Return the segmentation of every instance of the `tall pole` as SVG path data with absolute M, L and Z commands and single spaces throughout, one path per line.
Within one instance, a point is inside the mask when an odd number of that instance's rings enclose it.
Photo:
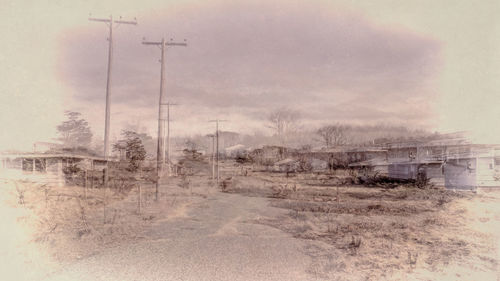
M 215 178 L 215 136 L 212 136 L 212 180 L 216 179 Z
M 219 170 L 220 172 L 219 165 L 219 131 L 218 127 L 219 123 L 217 120 L 216 125 L 216 154 L 217 172 L 217 187 L 219 184 Z
M 215 157 L 217 169 L 217 186 L 219 186 L 220 173 L 219 164 L 219 122 L 225 122 L 228 120 L 224 120 L 216 119 L 215 120 L 211 120 L 208 122 L 215 122 L 216 124 L 216 130 L 215 134 L 216 142 L 216 152 Z
M 137 25 L 136 19 L 132 21 L 114 20 L 111 14 L 109 18 L 110 19 L 88 18 L 89 21 L 95 21 L 107 23 L 109 27 L 108 50 L 107 80 L 106 83 L 106 95 L 105 118 L 104 146 L 103 156 L 106 161 L 106 168 L 104 174 L 104 183 L 105 189 L 108 185 L 108 181 L 109 169 L 108 165 L 109 149 L 109 143 L 110 121 L 110 108 L 111 86 L 111 75 L 113 52 L 113 24 L 128 24 Z
M 162 37 L 161 46 L 161 56 L 160 60 L 161 64 L 160 75 L 160 91 L 159 96 L 158 119 L 158 136 L 157 155 L 158 159 L 157 160 L 157 164 L 158 182 L 160 173 L 163 172 L 164 148 L 164 133 L 162 121 L 162 108 L 164 88 L 164 81 L 165 59 L 165 41 Z M 158 183 L 157 181 L 156 200 L 158 196 Z
M 214 134 L 210 134 L 206 136 L 209 137 L 210 137 L 212 142 L 212 150 L 209 162 L 211 162 L 212 170 L 212 180 L 216 179 L 215 178 L 215 136 Z
M 157 179 L 156 184 L 155 199 L 158 200 L 159 184 L 164 165 L 162 165 L 165 159 L 164 154 L 164 133 L 162 121 L 162 110 L 164 90 L 164 81 L 165 59 L 165 48 L 168 46 L 187 46 L 187 43 L 166 42 L 164 38 L 162 38 L 161 42 L 155 42 L 143 41 L 142 44 L 147 45 L 151 45 L 160 46 L 161 52 L 161 57 L 160 61 L 161 65 L 160 80 L 160 92 L 159 96 L 158 119 L 158 132 L 157 155 Z
M 179 104 L 167 102 L 165 105 L 167 106 L 167 136 L 166 141 L 167 139 L 166 150 L 166 155 L 168 167 L 168 175 L 170 175 L 171 169 L 170 149 L 170 106 L 174 106 Z M 164 162 L 165 164 L 165 160 L 164 158 Z
M 105 119 L 105 124 L 104 147 L 104 156 L 106 160 L 108 159 L 109 139 L 110 113 L 110 99 L 111 91 L 110 87 L 111 81 L 111 70 L 112 66 L 113 48 L 113 26 L 112 22 L 113 20 L 111 15 L 110 18 L 109 30 L 108 55 L 107 77 L 106 88 L 106 96 Z
M 137 25 L 137 22 L 134 18 L 134 21 L 113 20 L 112 14 L 109 19 L 91 18 L 87 20 L 92 21 L 103 22 L 107 24 L 109 28 L 108 49 L 108 61 L 107 70 L 106 93 L 105 121 L 104 144 L 104 157 L 107 161 L 109 154 L 109 143 L 110 121 L 110 108 L 111 86 L 111 76 L 113 53 L 113 24 L 128 24 Z

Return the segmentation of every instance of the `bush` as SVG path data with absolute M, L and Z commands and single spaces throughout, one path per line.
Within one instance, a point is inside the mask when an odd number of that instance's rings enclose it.
M 373 186 L 387 188 L 394 188 L 400 185 L 410 184 L 414 183 L 414 180 L 410 179 L 401 179 L 391 178 L 387 176 L 380 175 L 377 173 L 373 174 L 375 175 L 364 177 L 358 177 L 359 182 L 364 185 L 367 186 Z
M 423 188 L 431 187 L 430 178 L 427 177 L 425 173 L 421 172 L 419 172 L 413 185 L 418 188 L 424 189 Z

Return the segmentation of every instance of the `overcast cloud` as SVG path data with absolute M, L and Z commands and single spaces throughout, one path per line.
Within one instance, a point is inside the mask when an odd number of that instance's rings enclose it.
M 112 79 L 113 126 L 115 131 L 133 116 L 142 119 L 154 128 L 159 85 L 159 48 L 140 44 L 143 37 L 149 40 L 160 40 L 161 36 L 178 41 L 188 39 L 188 48 L 169 48 L 167 52 L 166 91 L 167 99 L 182 104 L 177 109 L 177 125 L 190 134 L 195 129 L 208 127 L 205 120 L 216 115 L 247 123 L 228 125 L 234 129 L 256 129 L 272 109 L 284 106 L 301 110 L 306 122 L 320 124 L 339 121 L 362 123 L 380 122 L 424 126 L 433 116 L 432 76 L 438 71 L 440 62 L 440 44 L 435 40 L 402 28 L 380 26 L 357 14 L 317 3 L 288 5 L 268 4 L 215 4 L 193 6 L 179 3 L 175 13 L 160 10 L 150 14 L 138 15 L 139 26 L 121 26 L 114 31 L 115 49 Z M 102 119 L 101 112 L 88 108 L 103 108 L 106 76 L 107 42 L 107 30 L 104 24 L 90 22 L 87 26 L 69 30 L 60 37 L 61 45 L 65 46 L 59 58 L 60 79 L 73 90 L 72 100 L 88 114 L 91 121 Z

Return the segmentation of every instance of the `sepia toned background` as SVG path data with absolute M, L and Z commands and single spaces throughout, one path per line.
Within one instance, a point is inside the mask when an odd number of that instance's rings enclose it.
M 0 13 L 2 20 L 1 36 L 3 43 L 1 49 L 0 117 L 3 129 L 10 133 L 2 135 L 0 149 L 30 149 L 34 141 L 50 141 L 56 137 L 55 127 L 64 119 L 64 110 L 80 111 L 89 122 L 96 140 L 103 138 L 107 49 L 107 30 L 106 25 L 87 21 L 90 12 L 95 17 L 121 16 L 125 19 L 137 18 L 138 26 L 121 26 L 114 31 L 115 42 L 112 81 L 111 138 L 116 139 L 123 128 L 131 127 L 155 135 L 159 78 L 159 50 L 141 45 L 142 39 L 158 40 L 162 37 L 188 41 L 189 47 L 167 50 L 166 94 L 169 100 L 181 104 L 174 109 L 172 135 L 187 135 L 214 130 L 207 120 L 216 116 L 231 119 L 225 129 L 247 133 L 268 133 L 262 123 L 271 110 L 282 107 L 301 111 L 304 126 L 317 127 L 331 120 L 352 124 L 392 124 L 443 132 L 468 130 L 481 142 L 498 142 L 499 135 L 495 129 L 500 120 L 498 87 L 500 72 L 500 28 L 497 17 L 500 9 L 498 1 L 403 1 L 148 1 L 3 1 Z

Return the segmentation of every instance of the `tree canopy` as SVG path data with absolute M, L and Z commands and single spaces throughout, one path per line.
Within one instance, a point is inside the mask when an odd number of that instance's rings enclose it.
M 113 145 L 113 151 L 125 151 L 125 158 L 129 161 L 128 170 L 134 172 L 139 169 L 142 162 L 146 157 L 146 151 L 142 142 L 141 137 L 137 132 L 125 130 L 121 134 L 124 139 L 120 140 Z
M 66 111 L 65 114 L 67 116 L 67 120 L 62 122 L 61 124 L 57 126 L 57 130 L 60 136 L 59 138 L 62 142 L 64 147 L 68 148 L 72 148 L 83 147 L 88 148 L 91 143 L 93 135 L 90 127 L 87 121 L 81 117 L 81 113 L 72 111 Z

